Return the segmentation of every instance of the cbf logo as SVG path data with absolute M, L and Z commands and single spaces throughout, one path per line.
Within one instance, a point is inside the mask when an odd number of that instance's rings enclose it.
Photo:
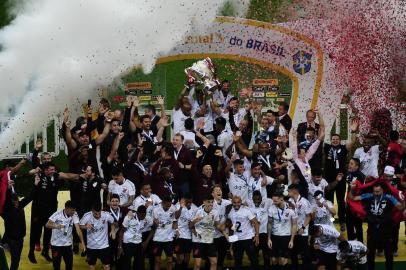
M 297 73 L 302 75 L 310 71 L 311 67 L 311 60 L 312 54 L 304 51 L 299 51 L 294 55 L 293 56 L 293 68 L 295 71 Z

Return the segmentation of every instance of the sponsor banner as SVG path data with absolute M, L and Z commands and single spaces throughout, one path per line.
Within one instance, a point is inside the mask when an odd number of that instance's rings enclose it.
M 272 78 L 255 78 L 252 83 L 253 89 L 237 89 L 241 97 L 254 97 L 271 103 L 265 105 L 277 110 L 278 102 L 289 101 L 289 114 L 292 118 L 294 125 L 305 120 L 305 113 L 308 109 L 317 107 L 326 116 L 327 128 L 332 127 L 340 101 L 339 97 L 327 104 L 318 104 L 320 93 L 331 94 L 332 90 L 327 89 L 329 84 L 325 80 L 323 76 L 331 65 L 327 56 L 317 42 L 310 37 L 295 31 L 293 26 L 282 24 L 277 25 L 251 20 L 227 17 L 218 17 L 206 33 L 201 33 L 196 29 L 192 29 L 190 34 L 186 36 L 182 44 L 175 47 L 157 60 L 158 64 L 177 60 L 192 59 L 199 60 L 209 56 L 215 64 L 216 59 L 226 59 L 259 65 L 285 75 L 290 78 L 292 85 L 291 93 L 280 93 L 279 88 L 280 82 Z M 256 87 L 267 87 L 260 90 Z M 336 92 L 331 96 L 338 96 Z

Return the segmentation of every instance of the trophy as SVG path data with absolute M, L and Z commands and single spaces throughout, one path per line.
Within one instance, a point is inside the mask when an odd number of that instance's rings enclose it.
M 209 95 L 215 90 L 219 87 L 220 83 L 215 77 L 215 67 L 211 59 L 208 57 L 203 60 L 201 60 L 195 63 L 190 67 L 186 68 L 185 71 L 188 77 L 188 83 L 196 83 L 203 86 L 202 91 L 207 95 Z

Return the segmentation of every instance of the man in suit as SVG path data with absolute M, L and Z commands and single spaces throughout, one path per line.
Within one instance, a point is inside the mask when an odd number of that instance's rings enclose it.
M 279 121 L 287 131 L 289 133 L 292 127 L 292 120 L 288 114 L 289 106 L 286 102 L 281 102 L 278 107 L 278 111 Z
M 306 131 L 307 129 L 311 127 L 312 128 L 315 130 L 315 136 L 317 137 L 320 126 L 319 124 L 315 122 L 316 116 L 316 112 L 313 110 L 308 110 L 306 113 L 306 122 L 299 123 L 297 130 L 297 139 L 298 143 L 300 143 L 306 140 L 306 135 L 305 137 Z

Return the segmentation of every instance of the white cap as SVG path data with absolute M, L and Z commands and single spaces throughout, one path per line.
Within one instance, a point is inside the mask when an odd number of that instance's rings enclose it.
M 384 170 L 384 174 L 394 176 L 395 172 L 395 171 L 394 167 L 390 166 L 385 166 Z

